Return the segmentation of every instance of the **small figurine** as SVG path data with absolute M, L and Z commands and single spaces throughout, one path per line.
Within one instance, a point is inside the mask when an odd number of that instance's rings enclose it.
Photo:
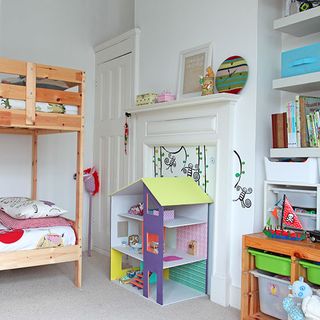
M 193 255 L 197 255 L 197 242 L 196 240 L 192 240 L 188 242 L 188 254 Z
M 209 66 L 206 70 L 206 74 L 203 78 L 203 76 L 200 77 L 200 82 L 202 89 L 202 95 L 209 95 L 214 93 L 214 73 L 211 67 Z

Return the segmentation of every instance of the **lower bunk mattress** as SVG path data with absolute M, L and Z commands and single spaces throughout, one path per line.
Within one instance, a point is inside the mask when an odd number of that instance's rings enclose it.
M 76 238 L 74 230 L 71 226 L 60 226 L 41 228 L 19 229 L 13 230 L 9 230 L 0 223 L 0 252 L 7 252 L 21 250 L 28 250 L 42 248 L 51 248 L 67 246 L 74 245 L 76 242 Z

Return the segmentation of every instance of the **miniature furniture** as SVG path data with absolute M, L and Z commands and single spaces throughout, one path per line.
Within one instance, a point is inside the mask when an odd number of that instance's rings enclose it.
M 207 253 L 209 204 L 213 201 L 190 177 L 178 177 L 176 178 L 144 178 L 115 193 L 111 197 L 111 266 L 110 279 L 136 293 L 164 305 L 205 295 L 207 290 Z M 132 270 L 139 271 L 135 279 L 129 284 L 120 283 L 119 280 Z M 144 202 L 143 215 L 128 213 L 131 206 Z M 133 235 L 140 235 L 140 246 L 130 246 L 127 238 Z M 123 268 L 123 263 L 127 256 L 131 259 L 131 267 Z M 188 246 L 191 240 L 195 245 L 193 254 L 188 254 Z M 139 209 L 133 212 L 139 213 Z
M 242 251 L 242 274 L 241 297 L 241 319 L 274 319 L 274 318 L 261 312 L 260 313 L 259 300 L 259 295 L 258 280 L 249 272 L 255 269 L 255 260 L 254 256 L 249 254 L 248 250 L 249 248 L 263 250 L 273 253 L 288 256 L 291 260 L 291 276 L 290 274 L 291 283 L 299 279 L 299 276 L 304 276 L 306 278 L 305 270 L 300 265 L 299 261 L 302 259 L 316 262 L 320 262 L 320 243 L 313 243 L 308 240 L 298 241 L 280 240 L 266 237 L 263 233 L 257 233 L 243 236 Z
M 75 245 L 63 247 L 5 252 L 0 253 L 0 270 L 5 270 L 73 261 L 75 265 L 75 283 L 77 287 L 81 287 L 82 271 L 82 206 L 83 172 L 84 100 L 84 85 L 85 81 L 84 72 L 72 69 L 0 58 L 0 73 L 25 77 L 25 85 L 19 85 L 0 83 L 0 94 L 1 98 L 21 100 L 25 102 L 25 110 L 7 109 L 0 109 L 0 133 L 6 134 L 27 135 L 32 136 L 32 198 L 37 199 L 37 161 L 38 157 L 37 148 L 39 135 L 72 132 L 77 134 L 77 170 L 76 193 L 76 209 L 74 227 L 77 239 Z M 65 114 L 37 112 L 35 106 L 37 102 L 72 105 L 78 108 L 77 114 Z M 37 83 L 39 79 L 67 82 L 69 88 L 75 88 L 75 92 L 38 87 Z

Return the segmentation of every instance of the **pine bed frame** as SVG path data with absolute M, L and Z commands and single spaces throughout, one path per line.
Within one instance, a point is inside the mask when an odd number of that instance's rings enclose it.
M 83 148 L 84 126 L 84 95 L 85 73 L 78 70 L 13 60 L 0 57 L 0 73 L 26 76 L 26 86 L 22 86 L 0 83 L 0 98 L 6 98 L 26 101 L 26 110 L 0 109 L 0 133 L 32 136 L 32 198 L 37 199 L 37 148 L 39 135 L 72 132 L 77 133 L 77 165 L 76 198 L 76 215 L 74 225 L 74 229 L 76 233 L 76 245 L 56 248 L 37 249 L 0 253 L 0 270 L 5 270 L 67 262 L 75 262 L 75 285 L 81 288 L 82 276 L 82 211 L 83 189 Z M 35 112 L 35 102 L 59 103 L 78 106 L 78 115 L 71 115 L 39 112 Z M 79 91 L 73 92 L 36 88 L 36 78 L 42 78 L 65 81 L 72 86 L 77 86 Z

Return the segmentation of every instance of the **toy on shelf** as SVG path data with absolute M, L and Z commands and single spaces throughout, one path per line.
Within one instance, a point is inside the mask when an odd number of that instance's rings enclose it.
M 292 207 L 285 194 L 284 196 L 282 204 L 280 220 L 280 226 L 274 227 L 271 222 L 271 218 L 270 216 L 264 229 L 263 232 L 267 237 L 272 238 L 282 239 L 289 240 L 302 240 L 306 239 L 306 232 L 303 231 L 302 225 L 298 217 Z M 277 204 L 272 213 L 278 222 L 279 221 L 278 212 L 279 206 L 278 208 Z
M 197 255 L 197 241 L 193 240 L 191 240 L 190 242 L 189 240 L 188 247 L 188 251 L 187 249 L 188 254 L 193 255 Z
M 131 207 L 130 208 L 128 211 L 129 214 L 143 216 L 144 212 L 143 205 L 144 204 L 140 202 L 139 204 L 138 202 L 138 204 Z
M 137 106 L 150 105 L 155 104 L 157 102 L 157 98 L 158 94 L 154 93 L 144 93 L 146 94 L 141 94 L 136 96 L 136 104 Z
M 157 101 L 159 103 L 168 102 L 176 100 L 176 96 L 169 91 L 162 91 L 162 92 L 159 96 L 158 94 Z
M 312 242 L 320 242 L 320 231 L 316 230 L 312 230 L 314 231 L 309 231 L 307 232 L 308 236 Z
M 209 95 L 214 93 L 214 73 L 211 67 L 210 66 L 206 69 L 206 73 L 205 76 L 201 76 L 200 78 L 200 82 L 202 89 L 202 96 Z

